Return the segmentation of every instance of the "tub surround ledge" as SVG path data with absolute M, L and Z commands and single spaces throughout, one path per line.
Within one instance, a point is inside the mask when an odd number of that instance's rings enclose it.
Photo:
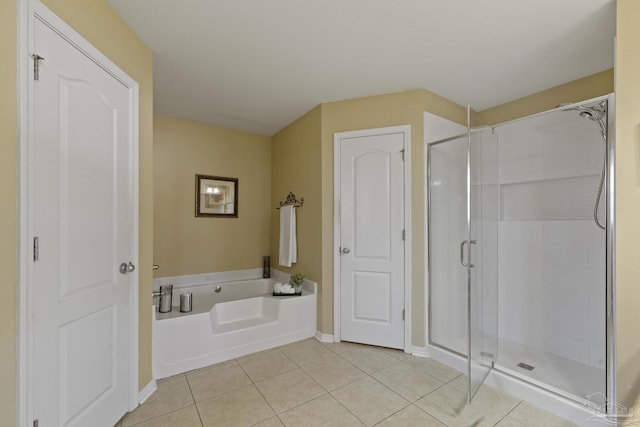
M 174 304 L 180 292 L 193 292 L 194 311 L 190 313 L 180 313 L 175 304 L 171 313 L 155 313 L 153 324 L 153 373 L 156 380 L 188 371 L 315 336 L 316 332 L 317 283 L 304 280 L 301 296 L 294 298 L 279 298 L 271 295 L 274 282 L 288 282 L 289 274 L 272 270 L 272 279 L 262 279 L 262 269 L 255 269 L 251 278 L 252 270 L 236 272 L 214 273 L 204 275 L 188 276 L 190 280 L 180 277 L 156 279 L 153 287 L 168 283 L 174 283 Z M 217 287 L 223 288 L 219 293 L 214 292 Z

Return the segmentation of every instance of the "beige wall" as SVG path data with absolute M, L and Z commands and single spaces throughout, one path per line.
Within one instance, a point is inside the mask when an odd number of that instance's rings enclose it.
M 411 345 L 421 347 L 425 346 L 425 259 L 424 182 L 425 178 L 423 128 L 423 112 L 428 111 L 458 122 L 466 122 L 465 109 L 426 90 L 414 90 L 404 92 L 322 104 L 322 199 L 323 269 L 322 324 L 317 325 L 322 333 L 333 333 L 333 257 L 334 250 L 333 233 L 333 143 L 334 133 L 339 132 L 411 124 L 411 207 L 412 271 L 411 275 L 412 287 L 412 340 Z
M 154 123 L 154 261 L 161 266 L 154 276 L 161 277 L 255 268 L 262 267 L 262 257 L 269 254 L 270 224 L 271 143 L 268 137 L 171 117 L 155 115 Z M 195 217 L 195 174 L 238 178 L 238 218 L 221 218 Z
M 321 303 L 324 292 L 324 278 L 322 274 L 322 248 L 321 209 L 322 204 L 321 187 L 320 141 L 321 137 L 321 108 L 318 106 L 272 136 L 272 157 L 271 170 L 272 176 L 270 213 L 271 223 L 271 263 L 273 267 L 286 272 L 300 272 L 310 279 L 318 283 L 318 326 L 322 324 L 322 314 Z M 279 247 L 279 210 L 276 210 L 280 202 L 285 200 L 290 191 L 296 195 L 297 199 L 304 198 L 304 206 L 296 210 L 297 227 L 298 261 L 289 268 L 278 265 Z
M 277 266 L 279 225 L 277 211 L 272 211 L 271 232 L 271 247 L 272 265 L 285 271 L 300 271 L 319 283 L 318 316 L 318 331 L 328 334 L 333 334 L 333 160 L 333 134 L 338 132 L 409 124 L 412 128 L 411 150 L 412 184 L 412 197 L 411 204 L 412 226 L 412 346 L 425 346 L 425 315 L 424 308 L 425 288 L 424 265 L 425 261 L 424 246 L 424 179 L 423 112 L 428 111 L 461 123 L 466 123 L 465 109 L 426 90 L 415 90 L 404 92 L 322 104 L 292 123 L 272 137 L 272 208 L 276 208 L 290 190 L 298 197 L 305 197 L 305 206 L 297 211 L 298 227 L 298 251 L 299 262 L 289 269 Z
M 15 426 L 16 384 L 16 356 L 17 252 L 17 202 L 16 193 L 17 179 L 16 150 L 17 146 L 16 139 L 17 102 L 16 73 L 17 13 L 15 1 L 1 1 L 0 6 L 0 56 L 2 60 L 0 67 L 0 127 L 0 201 L 0 271 L 2 271 L 2 283 L 1 288 L 5 303 L 0 311 L 0 382 L 0 426 Z
M 478 115 L 483 123 L 493 125 L 529 115 L 553 109 L 563 103 L 574 103 L 612 93 L 614 89 L 613 68 L 599 73 L 561 85 L 479 112 Z
M 617 349 L 617 401 L 628 408 L 635 404 L 635 415 L 640 412 L 640 311 L 640 271 L 638 267 L 638 241 L 640 237 L 640 58 L 637 51 L 640 44 L 640 3 L 636 0 L 617 0 L 617 57 L 615 66 L 616 92 L 616 244 L 616 259 Z
M 152 194 L 150 190 L 152 183 L 152 53 L 136 36 L 104 0 L 45 0 L 45 4 L 81 34 L 140 84 L 140 252 L 140 354 L 139 375 L 140 387 L 144 387 L 151 379 L 151 346 L 150 299 L 151 285 L 152 245 Z M 16 45 L 17 17 L 15 1 L 2 1 L 0 5 L 0 54 L 3 59 L 0 69 L 0 142 L 0 196 L 4 202 L 0 206 L 0 265 L 4 280 L 4 294 L 8 300 L 15 299 L 17 284 L 17 249 L 16 244 L 17 224 L 16 220 L 17 202 L 16 179 L 17 170 L 16 157 Z M 16 329 L 15 321 L 17 313 L 16 305 L 5 305 L 0 312 L 1 349 L 0 354 L 1 365 L 0 404 L 0 425 L 15 425 Z

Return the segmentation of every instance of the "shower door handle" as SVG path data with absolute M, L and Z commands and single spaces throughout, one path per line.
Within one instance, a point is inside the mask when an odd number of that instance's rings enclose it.
M 469 240 L 462 240 L 460 246 L 460 260 L 461 264 L 465 267 L 469 267 L 473 268 L 476 267 L 472 264 L 470 264 L 464 260 L 464 248 L 465 244 L 471 243 L 472 244 L 477 244 L 476 240 L 472 240 L 468 241 Z

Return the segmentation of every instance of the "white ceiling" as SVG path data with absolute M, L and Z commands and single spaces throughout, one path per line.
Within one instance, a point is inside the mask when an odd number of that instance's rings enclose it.
M 613 67 L 613 48 L 615 29 L 615 0 L 231 0 L 107 0 L 154 52 L 154 112 L 267 135 L 271 135 L 320 103 L 419 88 L 425 88 L 457 103 L 481 110 Z

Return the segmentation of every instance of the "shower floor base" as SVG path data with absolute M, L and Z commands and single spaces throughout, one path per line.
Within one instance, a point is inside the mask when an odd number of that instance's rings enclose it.
M 604 369 L 600 369 L 518 343 L 500 338 L 499 345 L 499 356 L 495 364 L 496 368 L 529 379 L 533 382 L 538 382 L 551 387 L 558 393 L 582 402 L 589 396 L 595 393 L 604 393 L 606 386 L 606 378 Z M 533 366 L 532 370 L 528 369 Z

